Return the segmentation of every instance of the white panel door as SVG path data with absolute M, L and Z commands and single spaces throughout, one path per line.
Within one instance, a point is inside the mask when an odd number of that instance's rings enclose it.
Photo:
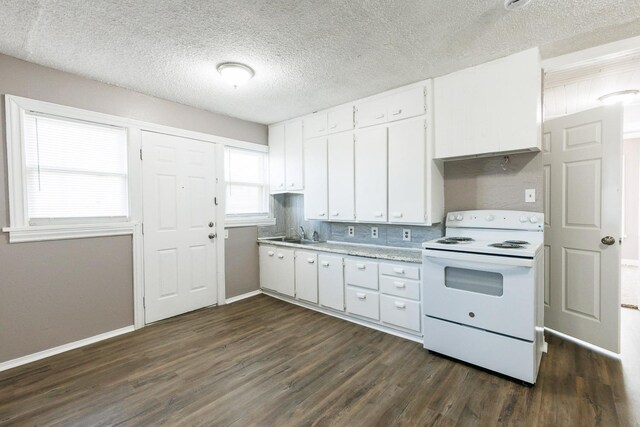
M 304 189 L 303 150 L 303 132 L 302 119 L 284 124 L 285 142 L 285 182 L 287 191 L 298 191 Z
M 326 307 L 341 311 L 345 311 L 344 290 L 343 258 L 338 256 L 320 254 L 318 257 L 318 281 L 319 303 Z
M 620 253 L 619 240 L 621 236 L 621 180 L 622 106 L 611 106 L 598 108 L 548 121 L 544 123 L 543 153 L 545 188 L 550 189 L 550 197 L 545 197 L 545 217 L 549 215 L 545 229 L 545 256 L 547 260 L 549 283 L 545 297 L 545 326 L 616 353 L 620 351 Z
M 216 264 L 216 247 L 214 237 L 215 211 L 214 199 L 215 193 L 215 144 L 173 136 L 142 131 L 143 164 L 144 254 L 145 295 L 145 322 L 149 323 L 217 303 Z
M 296 250 L 295 255 L 295 276 L 296 298 L 307 302 L 318 303 L 318 255 L 314 252 Z
M 426 150 L 425 120 L 410 120 L 389 126 L 388 134 L 388 168 L 389 174 L 388 189 L 389 205 L 388 210 L 389 222 L 398 223 L 425 223 L 426 192 L 425 188 Z
M 285 183 L 285 129 L 283 124 L 269 127 L 269 165 L 270 187 L 270 192 L 283 192 L 286 190 Z
M 326 138 L 317 138 L 319 139 L 305 140 L 305 146 L 306 158 L 305 162 L 306 178 L 306 187 L 304 195 L 304 204 L 305 218 L 313 220 L 327 220 L 328 216 L 328 187 L 327 164 L 327 142 Z
M 328 186 L 329 220 L 355 220 L 355 186 L 354 141 L 352 132 L 348 132 L 330 136 L 328 139 Z
M 363 222 L 387 222 L 387 129 L 382 126 L 357 133 L 355 145 L 355 178 L 356 220 Z

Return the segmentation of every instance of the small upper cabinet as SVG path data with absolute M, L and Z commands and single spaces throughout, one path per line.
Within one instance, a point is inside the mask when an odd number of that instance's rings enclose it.
M 270 189 L 271 193 L 280 193 L 290 191 L 300 191 L 304 189 L 304 174 L 303 163 L 304 159 L 303 146 L 303 129 L 302 120 L 296 120 L 288 122 L 269 126 L 269 161 Z
M 426 88 L 422 85 L 418 85 L 391 94 L 363 102 L 357 106 L 356 121 L 359 128 L 385 123 L 417 116 L 425 114 L 426 110 Z
M 352 130 L 354 126 L 353 108 L 352 104 L 348 106 L 339 108 L 335 110 L 330 111 L 327 113 L 328 121 L 328 133 L 331 134 L 346 131 Z
M 322 136 L 327 134 L 327 112 L 321 112 L 319 113 L 315 113 L 305 117 L 304 120 L 304 139 L 308 139 L 317 137 Z
M 435 159 L 450 159 L 528 151 L 539 151 L 541 147 L 541 102 L 542 96 L 541 63 L 538 49 L 534 48 L 478 66 L 466 69 L 435 79 L 434 99 L 435 125 Z

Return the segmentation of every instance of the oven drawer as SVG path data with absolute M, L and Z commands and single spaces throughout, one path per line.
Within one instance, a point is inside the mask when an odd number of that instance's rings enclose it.
M 380 291 L 386 294 L 398 296 L 415 300 L 420 300 L 420 282 L 416 280 L 411 280 L 400 278 L 385 276 L 380 276 Z
M 419 280 L 420 278 L 420 267 L 414 266 L 409 266 L 396 264 L 380 263 L 380 274 L 385 275 L 410 279 Z
M 420 303 L 416 301 L 412 301 L 385 295 L 380 295 L 380 317 L 383 322 L 400 327 L 418 332 L 420 332 L 420 325 L 421 321 L 420 312 Z
M 516 378 L 533 384 L 536 380 L 538 365 L 535 342 L 529 342 L 507 337 L 482 330 L 424 316 L 424 348 L 439 353 Z
M 364 261 L 357 259 L 351 259 L 347 258 L 345 261 L 345 284 L 373 289 L 378 289 L 378 264 L 375 262 Z
M 380 316 L 379 307 L 379 297 L 378 293 L 361 289 L 347 287 L 345 292 L 346 296 L 346 308 L 348 313 L 354 314 L 376 320 L 379 320 Z

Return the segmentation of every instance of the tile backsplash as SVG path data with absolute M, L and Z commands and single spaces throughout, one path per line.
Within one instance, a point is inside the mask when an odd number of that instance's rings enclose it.
M 319 221 L 304 221 L 304 195 L 288 193 L 272 196 L 274 213 L 276 218 L 276 226 L 259 227 L 258 232 L 259 237 L 265 237 L 278 236 L 297 237 L 300 225 L 305 229 L 306 238 L 311 238 L 313 231 L 317 231 L 321 240 L 339 241 L 347 243 L 372 244 L 386 246 L 419 248 L 422 242 L 442 236 L 445 232 L 441 223 L 433 226 L 411 226 L 379 224 L 345 223 L 334 223 Z M 403 229 L 411 229 L 411 241 L 403 241 Z M 348 237 L 348 226 L 355 226 L 355 237 Z M 371 238 L 371 227 L 378 227 L 378 238 Z

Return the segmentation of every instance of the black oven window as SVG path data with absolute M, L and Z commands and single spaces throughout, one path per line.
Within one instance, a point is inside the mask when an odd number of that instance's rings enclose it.
M 502 274 L 491 272 L 451 267 L 445 267 L 445 287 L 456 289 L 492 296 L 503 296 L 503 278 Z

